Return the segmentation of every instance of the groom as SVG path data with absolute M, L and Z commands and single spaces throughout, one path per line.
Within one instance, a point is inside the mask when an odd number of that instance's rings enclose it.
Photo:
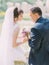
M 42 17 L 42 12 L 40 8 L 39 7 L 35 7 L 31 9 L 30 12 L 30 16 L 33 21 L 34 19 L 35 25 L 32 29 L 31 27 L 31 31 L 30 34 L 31 32 L 30 37 L 29 36 L 26 32 L 26 34 L 30 48 L 31 48 L 29 58 L 29 65 L 49 65 L 49 20 Z

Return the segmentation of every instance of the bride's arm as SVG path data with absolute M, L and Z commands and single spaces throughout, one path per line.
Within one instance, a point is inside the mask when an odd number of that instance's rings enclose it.
M 27 40 L 28 42 L 28 38 L 25 36 L 23 40 L 23 42 L 19 42 L 19 43 L 16 42 L 20 29 L 16 30 L 15 29 L 13 36 L 13 47 L 16 47 L 26 42 Z
M 26 38 L 22 41 L 24 42 L 18 42 L 20 43 L 15 42 L 17 41 L 18 33 L 19 35 L 19 30 L 15 30 L 13 34 L 13 48 L 14 48 L 26 42 Z
M 19 46 L 18 45 L 18 43 L 16 43 L 17 38 L 19 33 L 19 29 L 17 30 L 15 30 L 13 34 L 13 47 Z

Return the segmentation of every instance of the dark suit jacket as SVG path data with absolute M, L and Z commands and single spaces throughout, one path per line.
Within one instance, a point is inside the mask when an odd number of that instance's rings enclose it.
M 29 56 L 29 65 L 32 65 L 30 64 L 35 65 L 49 65 L 49 20 L 47 19 L 42 18 L 44 17 L 40 17 L 36 22 L 35 26 L 31 29 L 31 35 L 30 33 L 31 39 L 28 40 L 30 48 L 31 48 Z

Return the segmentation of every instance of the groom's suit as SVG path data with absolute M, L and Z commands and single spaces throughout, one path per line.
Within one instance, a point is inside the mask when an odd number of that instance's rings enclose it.
M 31 29 L 31 35 L 30 33 L 31 39 L 28 40 L 30 48 L 31 48 L 29 58 L 29 65 L 49 65 L 49 20 L 47 19 L 43 19 L 45 18 L 40 17 L 36 22 L 35 26 Z

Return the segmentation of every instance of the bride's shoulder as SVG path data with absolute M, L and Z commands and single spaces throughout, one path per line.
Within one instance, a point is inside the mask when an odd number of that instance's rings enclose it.
M 20 29 L 18 24 L 15 24 L 14 26 L 14 30 L 19 30 Z

